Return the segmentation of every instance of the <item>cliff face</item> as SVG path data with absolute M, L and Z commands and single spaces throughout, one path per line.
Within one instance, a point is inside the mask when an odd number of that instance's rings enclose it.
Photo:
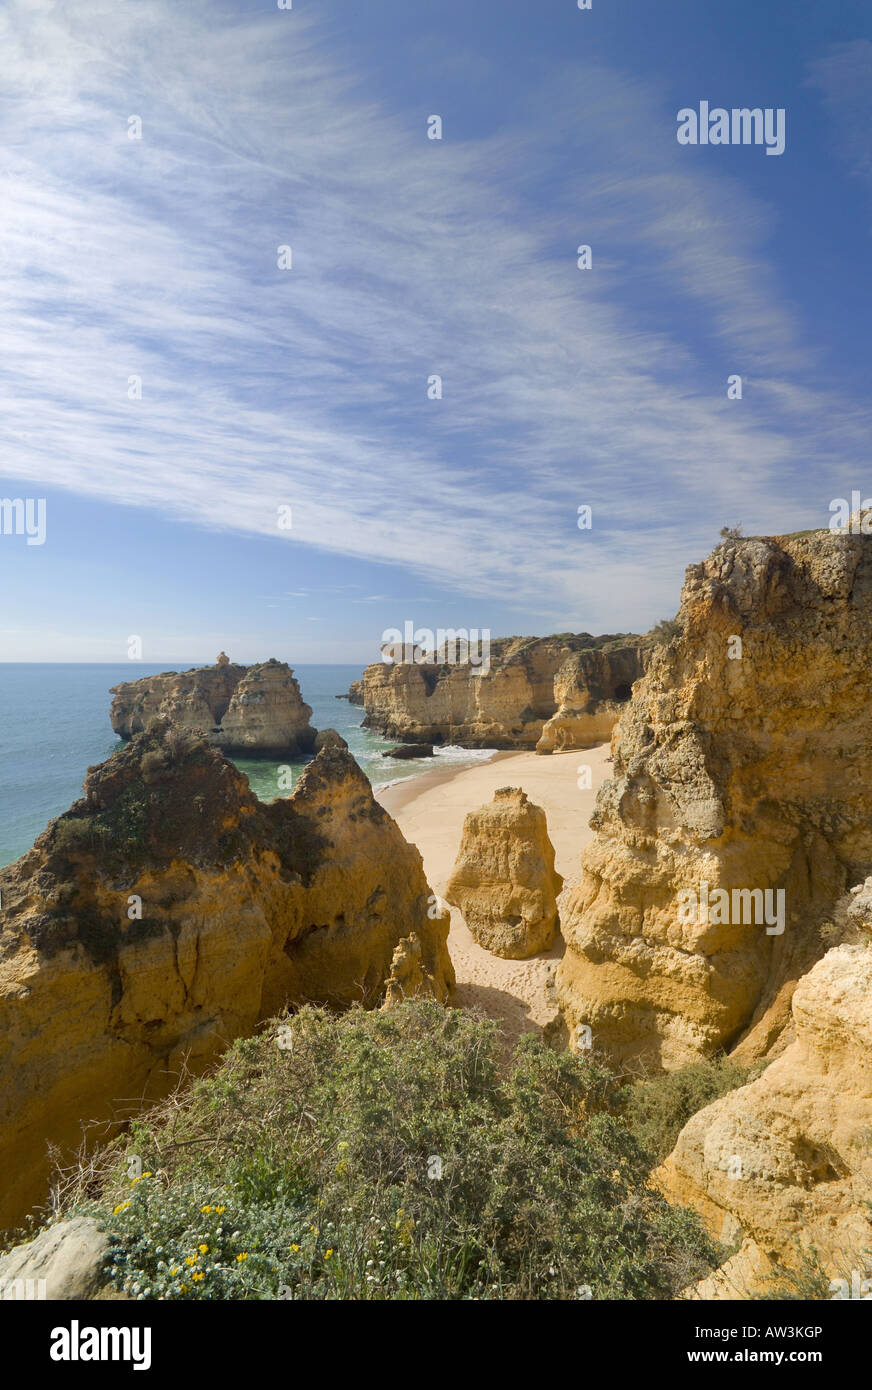
M 114 731 L 125 740 L 146 729 L 149 719 L 158 714 L 171 720 L 178 729 L 202 733 L 211 745 L 231 754 L 254 756 L 291 756 L 312 751 L 316 732 L 310 725 L 311 708 L 302 701 L 300 688 L 289 666 L 273 660 L 247 668 L 227 662 L 226 657 L 213 667 L 198 668 L 182 673 L 170 672 L 120 684 L 110 690 L 113 696 L 110 718 Z
M 554 675 L 554 698 L 558 707 L 553 716 L 544 723 L 535 751 L 542 753 L 589 747 L 609 740 L 614 726 L 631 696 L 633 683 L 640 678 L 649 664 L 651 648 L 639 644 L 605 650 L 584 650 L 567 657 Z
M 622 1062 L 641 1057 L 669 1069 L 741 1039 L 739 1054 L 747 1060 L 773 1050 L 789 1018 L 789 1001 L 796 982 L 822 953 L 816 925 L 841 892 L 872 869 L 872 794 L 866 768 L 872 744 L 872 677 L 868 657 L 872 626 L 872 541 L 862 536 L 818 532 L 800 536 L 723 542 L 706 561 L 687 570 L 677 637 L 657 650 L 613 734 L 614 778 L 601 789 L 592 821 L 597 834 L 582 856 L 583 875 L 562 916 L 567 951 L 556 978 L 561 1006 L 572 1033 L 580 1023 L 591 1026 L 595 1044 Z M 728 889 L 727 907 L 715 894 Z
M 363 681 L 364 726 L 408 743 L 450 743 L 468 747 L 537 748 L 546 753 L 558 748 L 588 747 L 607 738 L 623 702 L 629 699 L 632 682 L 643 674 L 646 646 L 641 638 L 566 634 L 542 639 L 514 638 L 491 641 L 489 669 L 449 664 L 376 663 L 366 668 Z
M 793 996 L 794 1042 L 753 1082 L 734 1091 L 696 1114 L 680 1134 L 675 1150 L 655 1176 L 668 1198 L 700 1209 L 716 1236 L 742 1237 L 740 1252 L 697 1291 L 702 1297 L 738 1297 L 760 1287 L 773 1260 L 796 1265 L 798 1248 L 816 1249 L 830 1278 L 867 1270 L 872 1234 L 872 1149 L 868 1140 L 872 1129 L 872 882 L 870 878 L 849 901 L 850 939 L 828 952 L 800 982 Z
M 400 938 L 414 933 L 421 949 L 421 967 L 437 997 L 444 998 L 454 982 L 447 950 L 448 913 L 434 919 L 419 853 L 373 799 L 368 781 L 347 751 L 326 749 L 306 768 L 291 798 L 260 804 L 243 776 L 204 740 L 162 722 L 88 773 L 83 798 L 45 830 L 29 853 L 0 873 L 0 1172 L 0 1227 L 17 1222 L 46 1189 L 48 1142 L 67 1153 L 79 1143 L 82 1120 L 100 1120 L 103 1139 L 113 1124 L 172 1088 L 184 1059 L 195 1073 L 208 1065 L 231 1040 L 290 1003 L 311 1000 L 340 1006 L 381 1000 Z

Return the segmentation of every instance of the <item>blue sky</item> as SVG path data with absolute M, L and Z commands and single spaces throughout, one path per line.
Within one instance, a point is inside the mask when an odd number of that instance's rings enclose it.
M 290 12 L 266 1 L 192 6 L 149 0 L 8 0 L 1 13 L 0 496 L 47 498 L 45 545 L 0 534 L 0 660 L 123 660 L 129 635 L 141 635 L 145 661 L 211 660 L 221 646 L 236 660 L 372 661 L 386 627 L 478 627 L 494 633 L 641 630 L 676 610 L 685 565 L 705 556 L 725 522 L 759 535 L 828 524 L 831 498 L 871 492 L 870 423 L 872 20 L 867 4 L 597 0 L 584 12 L 571 0 L 296 0 Z M 786 108 L 787 149 L 678 145 L 676 112 L 700 104 Z M 743 376 L 743 400 L 727 400 L 729 375 Z M 442 116 L 443 140 L 427 140 L 427 117 Z M 578 244 L 593 247 L 592 269 L 577 269 Z M 443 399 L 427 400 L 430 375 L 443 377 Z M 593 507 L 592 529 L 577 529 L 578 506 Z M 293 507 L 293 529 L 278 530 L 279 506 Z M 293 269 L 278 268 L 278 247 L 292 247 Z M 129 117 L 142 119 L 142 139 L 128 139 Z M 142 399 L 127 398 L 132 376 L 141 377 Z

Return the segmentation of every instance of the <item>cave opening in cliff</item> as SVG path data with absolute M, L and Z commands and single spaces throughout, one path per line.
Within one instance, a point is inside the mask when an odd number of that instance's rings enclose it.
M 630 700 L 632 693 L 632 686 L 628 683 L 621 683 L 615 687 L 614 693 L 613 697 L 615 701 L 622 702 L 626 702 Z

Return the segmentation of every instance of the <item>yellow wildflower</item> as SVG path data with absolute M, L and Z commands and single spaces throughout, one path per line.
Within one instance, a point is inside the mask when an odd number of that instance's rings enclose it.
M 199 1260 L 199 1256 L 200 1255 L 196 1254 L 191 1256 L 186 1257 L 185 1263 L 189 1266 L 193 1265 Z
M 115 1215 L 119 1214 L 131 1206 L 130 1201 L 125 1201 L 115 1207 L 113 1214 Z
M 209 1205 L 205 1205 L 200 1208 L 201 1214 L 208 1214 L 212 1212 L 213 1208 Z
M 299 1252 L 300 1246 L 296 1244 L 292 1244 L 289 1249 L 293 1252 Z
M 241 1262 L 248 1259 L 248 1252 L 242 1252 L 236 1256 L 237 1262 Z
M 333 1253 L 333 1248 L 328 1248 L 324 1255 L 324 1259 L 329 1260 Z
M 198 1247 L 201 1254 L 205 1254 L 208 1253 L 209 1248 L 207 1244 L 202 1244 Z
M 170 1268 L 169 1273 L 171 1277 L 176 1275 L 180 1272 L 178 1266 Z
M 194 1282 L 202 1281 L 205 1277 L 205 1275 L 203 1272 L 199 1272 L 192 1275 L 192 1281 Z
M 218 1214 L 223 1214 L 226 1209 L 226 1205 L 220 1205 L 215 1208 L 215 1212 Z

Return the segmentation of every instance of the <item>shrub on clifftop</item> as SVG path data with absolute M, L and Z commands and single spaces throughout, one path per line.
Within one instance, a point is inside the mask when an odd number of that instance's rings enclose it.
M 652 1161 L 612 1108 L 620 1099 L 611 1075 L 591 1060 L 553 1053 L 531 1036 L 521 1039 L 507 1073 L 499 1074 L 500 1037 L 496 1025 L 475 1015 L 425 1002 L 407 1002 L 386 1013 L 353 1010 L 340 1018 L 311 1007 L 232 1048 L 216 1073 L 137 1122 L 129 1136 L 101 1157 L 102 1171 L 66 1203 L 103 1214 L 116 1240 L 112 1265 L 116 1282 L 139 1298 L 515 1299 L 670 1298 L 714 1264 L 717 1254 L 693 1214 L 669 1206 L 646 1182 Z M 144 1176 L 131 1178 L 131 1158 L 139 1161 Z

